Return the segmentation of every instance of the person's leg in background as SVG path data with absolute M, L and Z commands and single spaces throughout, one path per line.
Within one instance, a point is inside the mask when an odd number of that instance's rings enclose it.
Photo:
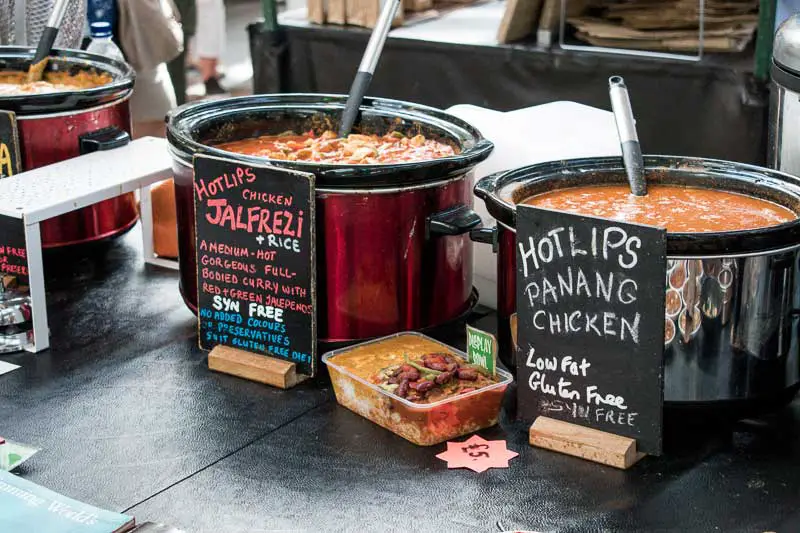
M 184 36 L 184 50 L 178 57 L 171 61 L 168 65 L 169 72 L 175 93 L 177 105 L 183 105 L 186 101 L 187 88 L 186 61 L 189 50 L 189 44 L 195 32 L 196 26 L 196 5 L 195 0 L 173 0 L 179 12 Z
M 203 79 L 207 96 L 225 94 L 226 92 L 219 83 L 218 66 L 224 47 L 225 40 L 226 22 L 225 6 L 223 0 L 196 0 L 197 14 L 197 21 L 195 39 L 195 56 L 197 60 L 197 66 Z

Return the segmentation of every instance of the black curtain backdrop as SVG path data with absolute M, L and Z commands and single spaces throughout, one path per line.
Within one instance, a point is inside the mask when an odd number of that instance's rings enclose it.
M 458 104 L 472 104 L 499 110 L 512 110 L 559 100 L 573 101 L 599 108 L 610 109 L 607 79 L 612 75 L 623 75 L 629 89 L 644 153 L 708 157 L 764 165 L 766 154 L 767 88 L 754 82 L 747 59 L 725 56 L 708 57 L 700 63 L 561 51 L 548 51 L 522 46 L 476 46 L 403 39 L 389 39 L 370 88 L 369 95 L 406 100 L 443 108 Z M 254 89 L 257 93 L 278 92 L 347 93 L 369 36 L 366 30 L 332 27 L 300 27 L 284 26 L 279 39 L 264 35 L 257 26 L 250 29 L 255 73 Z

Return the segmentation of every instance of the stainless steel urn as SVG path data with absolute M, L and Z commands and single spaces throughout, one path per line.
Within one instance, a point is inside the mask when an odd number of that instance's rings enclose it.
M 777 31 L 774 41 L 771 75 L 774 85 L 772 92 L 770 110 L 768 165 L 772 168 L 800 177 L 800 14 L 794 14 L 782 24 Z

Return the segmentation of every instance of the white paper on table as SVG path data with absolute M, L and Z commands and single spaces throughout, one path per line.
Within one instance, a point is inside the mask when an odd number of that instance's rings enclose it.
M 613 113 L 572 102 L 555 102 L 505 113 L 470 105 L 459 105 L 449 108 L 448 112 L 470 123 L 496 145 L 492 155 L 476 168 L 475 180 L 493 173 L 545 162 L 564 159 L 621 155 Z M 497 308 L 496 287 L 496 257 L 489 246 L 476 243 L 474 247 L 474 283 L 480 294 L 480 303 L 493 308 Z M 475 198 L 475 209 L 481 216 L 487 226 L 492 226 L 495 222 L 486 209 L 483 201 Z
M 10 363 L 4 361 L 0 361 L 0 375 L 2 375 L 10 372 L 19 368 L 21 366 Z
M 30 458 L 40 450 L 37 448 L 11 441 L 6 440 L 0 437 L 0 469 L 7 471 L 12 471 Z

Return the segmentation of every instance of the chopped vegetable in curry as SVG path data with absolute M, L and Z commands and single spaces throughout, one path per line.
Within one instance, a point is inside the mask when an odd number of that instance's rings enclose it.
M 42 94 L 71 91 L 94 88 L 111 83 L 113 79 L 111 74 L 92 71 L 83 71 L 73 74 L 61 71 L 45 72 L 43 81 L 27 82 L 28 73 L 20 71 L 0 71 L 0 96 L 9 96 L 35 94 Z
M 448 144 L 419 135 L 409 137 L 397 131 L 382 136 L 372 135 L 351 134 L 345 139 L 339 138 L 333 131 L 326 131 L 319 135 L 310 131 L 300 135 L 289 132 L 279 135 L 269 135 L 219 144 L 215 147 L 226 151 L 278 160 L 316 162 L 330 164 L 387 164 L 429 160 L 456 155 L 456 150 Z

